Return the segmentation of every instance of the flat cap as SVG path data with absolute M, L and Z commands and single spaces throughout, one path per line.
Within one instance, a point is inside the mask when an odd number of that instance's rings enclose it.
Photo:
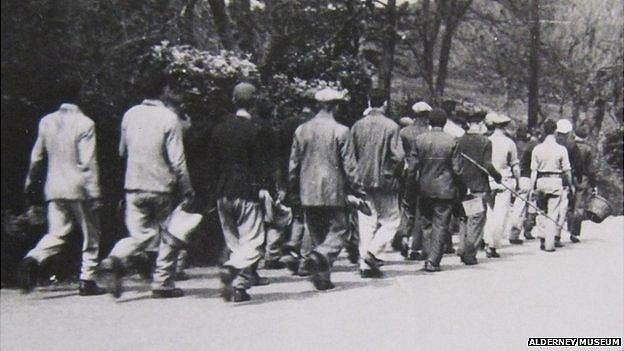
M 571 122 L 569 120 L 565 119 L 561 119 L 556 122 L 557 127 L 556 131 L 561 134 L 567 134 L 572 131 L 573 127 Z
M 508 116 L 492 111 L 485 116 L 486 123 L 491 125 L 496 124 L 502 124 L 510 122 L 511 120 Z
M 442 109 L 438 108 L 432 110 L 429 114 L 428 118 L 431 124 L 443 125 L 446 121 L 447 120 L 447 116 L 446 112 Z
M 399 119 L 398 123 L 399 125 L 404 127 L 407 126 L 412 125 L 414 124 L 414 120 L 412 118 L 408 117 L 403 117 Z
M 588 126 L 587 125 L 583 125 L 579 127 L 575 130 L 576 137 L 584 139 L 587 138 L 590 132 L 590 130 Z
M 421 101 L 416 103 L 411 107 L 414 112 L 417 113 L 428 112 L 432 111 L 432 107 L 425 102 Z
M 252 98 L 255 94 L 257 90 L 255 86 L 251 84 L 246 82 L 243 82 L 238 84 L 234 87 L 232 95 L 235 102 L 236 101 L 246 101 Z
M 338 91 L 338 90 L 332 88 L 326 87 L 316 92 L 314 97 L 316 101 L 323 102 L 338 101 L 342 101 L 346 100 L 347 91 L 345 90 Z

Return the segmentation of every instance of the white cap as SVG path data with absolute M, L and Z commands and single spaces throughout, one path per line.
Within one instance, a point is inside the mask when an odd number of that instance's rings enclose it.
M 416 113 L 428 112 L 432 111 L 432 107 L 425 102 L 421 101 L 416 103 L 412 106 L 412 110 Z
M 414 124 L 414 120 L 412 118 L 408 117 L 403 117 L 399 119 L 399 125 L 403 126 L 407 126 L 412 125 Z
M 490 125 L 495 124 L 501 124 L 506 123 L 511 121 L 511 120 L 508 116 L 501 114 L 491 111 L 493 112 L 488 112 L 485 118 L 485 122 Z
M 339 101 L 346 100 L 347 90 L 342 90 L 340 91 L 327 87 L 316 92 L 314 96 L 316 100 L 320 102 Z
M 573 127 L 571 122 L 569 120 L 565 119 L 561 119 L 557 121 L 557 127 L 556 131 L 561 134 L 567 134 L 572 131 Z

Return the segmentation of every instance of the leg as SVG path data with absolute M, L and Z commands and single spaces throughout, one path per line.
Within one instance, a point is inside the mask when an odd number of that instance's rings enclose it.
M 443 252 L 444 246 L 444 237 L 449 229 L 449 225 L 452 208 L 452 203 L 448 200 L 433 199 L 432 204 L 432 228 L 430 249 L 428 255 L 428 261 L 435 267 L 439 267 Z
M 397 194 L 392 193 L 388 194 L 380 194 L 377 196 L 378 220 L 380 226 L 369 245 L 368 251 L 377 257 L 383 253 L 384 248 L 393 238 L 400 224 L 401 219 L 398 204 L 398 199 Z
M 251 277 L 249 273 L 249 268 L 258 262 L 261 257 L 261 248 L 264 243 L 264 226 L 262 213 L 259 204 L 255 202 L 239 199 L 234 200 L 236 209 L 239 214 L 237 224 L 237 230 L 239 235 L 238 242 L 238 249 L 232 252 L 230 259 L 226 264 L 240 270 L 242 274 L 239 274 L 234 280 L 232 284 L 236 289 L 248 289 L 251 285 Z
M 99 219 L 96 213 L 91 209 L 87 203 L 81 201 L 72 203 L 72 208 L 74 217 L 79 224 L 83 235 L 82 256 L 82 262 L 80 278 L 82 280 L 94 280 L 95 278 L 98 262 L 100 231 Z
M 281 257 L 282 250 L 282 246 L 284 241 L 285 230 L 281 230 L 274 228 L 266 228 L 266 247 L 265 264 L 265 268 L 270 269 L 276 269 L 283 268 L 283 264 L 279 261 Z
M 43 236 L 35 247 L 27 253 L 26 258 L 32 258 L 40 264 L 49 258 L 59 253 L 61 250 L 73 228 L 73 217 L 71 204 L 67 201 L 50 201 L 48 205 L 48 223 L 49 229 L 47 234 Z
M 363 270 L 370 268 L 364 261 L 369 251 L 369 246 L 377 230 L 378 218 L 378 205 L 376 202 L 377 198 L 376 194 L 370 194 L 367 203 L 371 209 L 372 215 L 368 216 L 358 211 L 359 245 L 358 244 L 359 254 L 359 268 Z
M 483 229 L 486 219 L 486 213 L 487 212 L 483 211 L 467 218 L 466 225 L 466 232 L 465 237 L 464 250 L 463 255 L 465 260 L 476 260 L 476 255 L 478 251 L 480 244 L 482 240 L 483 233 Z

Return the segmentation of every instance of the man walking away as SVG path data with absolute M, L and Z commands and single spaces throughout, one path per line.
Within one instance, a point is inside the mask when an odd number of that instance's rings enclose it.
M 404 152 L 400 144 L 399 133 L 399 126 L 393 121 L 384 115 L 386 106 L 385 95 L 380 91 L 373 91 L 370 96 L 371 110 L 368 115 L 356 122 L 351 129 L 351 135 L 357 161 L 357 184 L 363 188 L 367 195 L 367 202 L 372 211 L 370 215 L 358 211 L 358 218 L 360 239 L 359 246 L 360 260 L 359 267 L 362 278 L 380 277 L 381 273 L 379 269 L 379 257 L 383 252 L 386 245 L 391 242 L 400 224 L 400 215 L 398 201 L 399 178 L 403 167 Z
M 325 88 L 315 93 L 315 98 L 320 104 L 320 110 L 314 118 L 297 128 L 292 147 L 289 169 L 289 191 L 290 203 L 301 203 L 303 209 L 305 225 L 311 237 L 314 247 L 303 265 L 311 274 L 311 279 L 316 289 L 321 290 L 332 289 L 334 286 L 330 279 L 330 268 L 342 248 L 347 232 L 347 197 L 349 193 L 361 196 L 356 187 L 356 161 L 348 128 L 336 122 L 334 116 L 339 102 L 345 99 L 346 92 L 329 88 Z M 363 200 L 357 200 L 359 205 Z
M 544 141 L 535 147 L 532 154 L 531 169 L 531 189 L 535 189 L 537 206 L 544 212 L 538 214 L 536 221 L 536 228 L 541 243 L 540 248 L 548 252 L 555 251 L 555 238 L 561 231 L 558 220 L 562 213 L 560 208 L 562 204 L 563 186 L 564 177 L 568 183 L 572 184 L 571 166 L 566 148 L 557 143 L 555 133 L 557 127 L 554 121 L 547 119 L 543 124 L 544 133 L 546 137 Z M 574 193 L 574 186 L 569 188 Z M 547 219 L 544 213 L 549 217 Z
M 28 199 L 32 198 L 37 183 L 41 181 L 44 162 L 47 158 L 47 171 L 44 191 L 48 207 L 48 232 L 25 257 L 20 265 L 18 274 L 20 286 L 25 293 L 31 291 L 35 286 L 40 266 L 49 258 L 59 253 L 67 241 L 73 229 L 78 226 L 83 234 L 82 257 L 79 292 L 81 296 L 99 295 L 105 293 L 94 281 L 97 267 L 100 233 L 99 220 L 97 216 L 101 195 L 99 186 L 95 128 L 93 121 L 82 113 L 78 106 L 64 102 L 57 111 L 43 117 L 40 121 L 37 138 L 32 151 L 30 165 L 25 186 L 26 195 Z
M 480 167 L 464 159 L 464 168 L 462 174 L 462 178 L 468 192 L 463 195 L 463 201 L 478 199 L 477 205 L 482 208 L 466 215 L 460 221 L 459 239 L 460 243 L 457 252 L 463 263 L 467 265 L 477 264 L 477 253 L 483 238 L 483 229 L 486 219 L 486 210 L 492 200 L 488 173 L 497 183 L 501 183 L 501 175 L 492 164 L 492 143 L 484 134 L 484 120 L 486 112 L 482 110 L 466 112 L 466 119 L 468 123 L 468 130 L 458 141 L 459 151 L 488 171 L 486 174 Z
M 268 191 L 273 170 L 269 157 L 270 133 L 253 121 L 250 111 L 254 103 L 257 89 L 249 83 L 240 83 L 233 89 L 233 100 L 237 109 L 235 115 L 227 116 L 224 121 L 215 127 L 212 136 L 214 154 L 216 158 L 213 166 L 217 176 L 212 178 L 217 180 L 216 188 L 217 206 L 225 241 L 231 252 L 229 259 L 221 268 L 222 296 L 226 301 L 241 302 L 249 300 L 251 296 L 245 291 L 253 285 L 268 285 L 268 279 L 259 277 L 257 273 L 257 265 L 262 255 L 262 246 L 264 242 L 264 224 L 261 201 L 270 198 Z
M 582 174 L 582 170 L 583 166 L 580 159 L 580 152 L 576 142 L 572 133 L 573 127 L 571 122 L 566 119 L 561 119 L 557 121 L 557 128 L 556 139 L 559 144 L 564 146 L 567 150 L 570 162 L 572 175 L 572 183 L 569 184 L 564 178 L 563 191 L 561 199 L 562 203 L 560 207 L 561 213 L 559 217 L 559 224 L 564 228 L 569 228 L 571 214 L 574 212 L 574 197 L 569 190 L 572 186 L 576 187 L 577 185 L 578 174 Z M 560 232 L 555 239 L 555 247 L 563 247 Z M 575 242 L 577 238 L 570 234 L 570 241 Z
M 429 120 L 432 130 L 422 134 L 416 138 L 415 144 L 411 151 L 409 163 L 415 166 L 409 170 L 407 177 L 408 196 L 412 198 L 407 201 L 413 201 L 415 189 L 419 189 L 420 200 L 419 207 L 423 228 L 430 231 L 430 238 L 427 250 L 427 259 L 424 267 L 426 271 L 434 272 L 440 270 L 440 263 L 443 253 L 445 236 L 448 232 L 451 213 L 454 201 L 458 198 L 458 185 L 461 181 L 462 161 L 456 139 L 441 130 L 446 122 L 446 115 L 443 110 L 435 109 L 430 113 Z
M 127 111 L 122 120 L 120 145 L 119 150 L 121 156 L 126 158 L 125 190 L 126 194 L 126 226 L 130 235 L 117 243 L 102 264 L 102 272 L 109 284 L 110 291 L 116 298 L 122 295 L 121 280 L 131 263 L 132 257 L 154 246 L 158 247 L 158 253 L 152 286 L 152 298 L 170 298 L 184 296 L 183 290 L 175 287 L 175 272 L 179 246 L 169 237 L 164 228 L 171 213 L 181 199 L 183 207 L 190 205 L 194 196 L 188 173 L 182 138 L 182 127 L 178 116 L 159 99 L 166 98 L 166 84 L 163 79 L 150 82 L 146 91 L 147 99 Z
M 412 160 L 409 156 L 418 136 L 430 130 L 428 119 L 429 114 L 433 109 L 426 103 L 421 101 L 414 104 L 412 108 L 415 114 L 414 124 L 401 129 L 400 136 L 405 156 L 405 163 L 403 184 L 403 189 L 401 189 L 401 222 L 398 233 L 401 237 L 401 245 L 400 249 L 401 255 L 410 260 L 423 260 L 424 256 L 422 253 L 423 234 L 418 211 L 419 197 L 417 193 L 411 194 L 413 200 L 413 204 L 408 203 L 406 194 L 405 177 L 409 169 L 414 167 L 414 163 L 410 164 Z
M 485 119 L 490 121 L 494 128 L 492 135 L 489 138 L 492 143 L 492 163 L 502 176 L 502 184 L 496 184 L 492 180 L 490 186 L 494 193 L 494 206 L 488 209 L 487 218 L 484 230 L 484 241 L 486 245 L 486 256 L 490 258 L 495 258 L 500 257 L 496 250 L 501 244 L 510 214 L 512 192 L 507 188 L 513 188 L 517 189 L 519 183 L 520 171 L 517 150 L 516 146 L 512 139 L 505 135 L 505 127 L 512 120 L 508 117 L 494 112 L 489 112 Z

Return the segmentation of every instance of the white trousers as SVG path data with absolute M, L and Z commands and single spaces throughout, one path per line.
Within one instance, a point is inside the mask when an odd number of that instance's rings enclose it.
M 80 228 L 83 236 L 82 255 L 82 261 L 80 279 L 85 280 L 93 280 L 95 277 L 98 261 L 100 231 L 98 218 L 88 205 L 86 201 L 78 200 L 53 200 L 48 203 L 48 233 L 42 237 L 36 246 L 26 256 L 34 259 L 40 263 L 53 256 L 59 253 L 76 225 Z
M 367 202 L 372 212 L 371 216 L 367 216 L 361 212 L 358 212 L 359 231 L 360 237 L 359 246 L 360 258 L 360 268 L 365 270 L 368 266 L 362 261 L 368 251 L 377 257 L 383 253 L 385 247 L 394 237 L 400 224 L 401 217 L 398 202 L 398 195 L 393 192 L 375 190 L 367 192 Z
M 498 184 L 495 186 L 491 184 L 495 196 L 494 205 L 491 209 L 488 205 L 486 217 L 487 216 L 486 222 L 484 228 L 484 241 L 487 246 L 491 248 L 500 248 L 510 216 L 512 193 Z M 503 180 L 505 185 L 510 188 L 515 188 L 515 179 L 508 178 Z

